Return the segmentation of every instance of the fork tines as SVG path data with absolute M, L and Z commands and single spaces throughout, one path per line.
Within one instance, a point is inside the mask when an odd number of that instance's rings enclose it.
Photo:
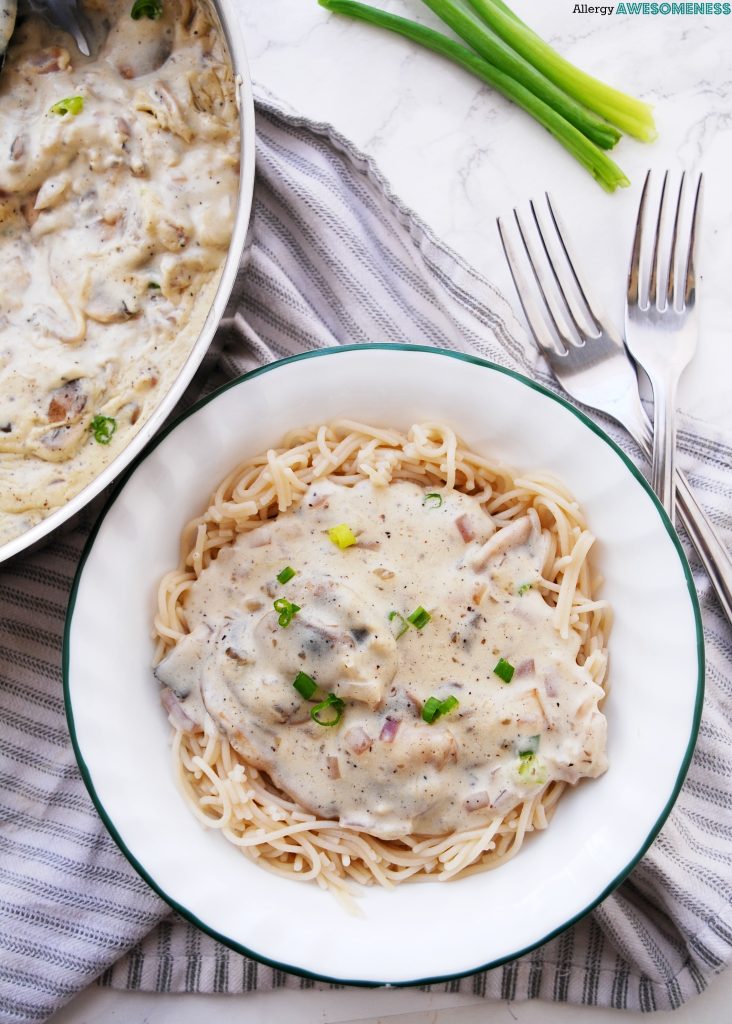
M 540 214 L 534 201 L 530 201 L 530 217 L 527 222 L 514 208 L 515 233 L 520 243 L 519 247 L 513 244 L 509 227 L 499 217 L 497 221 L 499 233 L 508 264 L 523 310 L 536 343 L 545 355 L 564 354 L 572 346 L 582 346 L 589 339 L 599 337 L 602 330 L 603 314 L 591 296 L 576 268 L 576 261 L 571 254 L 567 240 L 567 233 L 548 195 L 544 193 L 548 214 Z
M 695 303 L 695 251 L 698 232 L 703 175 L 699 173 L 693 193 L 690 226 L 686 231 L 680 230 L 685 195 L 686 171 L 681 174 L 668 247 L 661 246 L 661 241 L 668 218 L 666 199 L 668 191 L 669 171 L 664 174 L 655 226 L 652 236 L 649 268 L 643 271 L 644 225 L 652 171 L 648 171 L 643 187 L 635 229 L 627 286 L 627 302 L 644 310 L 653 305 L 660 311 L 669 306 L 681 311 Z M 670 254 L 667 265 L 662 264 L 659 254 L 666 249 Z

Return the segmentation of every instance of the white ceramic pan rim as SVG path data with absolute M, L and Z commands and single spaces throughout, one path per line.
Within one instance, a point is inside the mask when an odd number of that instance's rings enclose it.
M 201 331 L 172 385 L 141 429 L 109 464 L 91 481 L 67 502 L 31 528 L 0 546 L 0 564 L 28 549 L 35 546 L 84 507 L 117 477 L 144 448 L 176 406 L 209 348 L 224 313 L 242 261 L 252 204 L 255 167 L 255 127 L 252 85 L 246 53 L 236 13 L 230 0 L 211 0 L 219 16 L 235 75 L 240 128 L 240 175 L 236 218 L 229 250 L 216 294 Z

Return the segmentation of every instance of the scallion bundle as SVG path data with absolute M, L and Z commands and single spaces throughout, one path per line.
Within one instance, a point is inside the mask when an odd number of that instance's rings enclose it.
M 426 5 L 465 42 L 466 46 L 424 25 L 353 0 L 319 0 L 320 5 L 333 12 L 349 15 L 400 34 L 460 64 L 528 112 L 554 136 L 593 176 L 609 192 L 630 183 L 624 173 L 605 151 L 613 148 L 624 131 L 643 141 L 650 141 L 657 134 L 649 105 L 624 94 L 576 68 L 563 58 L 518 18 L 502 0 L 422 0 Z

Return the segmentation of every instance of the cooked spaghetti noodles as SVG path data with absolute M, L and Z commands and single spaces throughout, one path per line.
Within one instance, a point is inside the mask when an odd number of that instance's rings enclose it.
M 603 698 L 611 611 L 600 599 L 587 556 L 594 539 L 573 496 L 546 473 L 514 475 L 506 466 L 471 452 L 445 424 L 421 423 L 404 433 L 341 420 L 289 433 L 279 447 L 243 462 L 216 489 L 205 512 L 184 527 L 179 566 L 160 583 L 155 623 L 157 675 L 169 687 L 162 695 L 174 729 L 173 754 L 178 781 L 195 815 L 269 870 L 343 893 L 351 881 L 389 886 L 408 879 L 451 879 L 496 866 L 516 854 L 526 834 L 546 827 L 567 784 L 605 771 Z M 428 594 L 432 576 L 439 577 L 441 558 L 450 584 L 434 584 L 443 596 L 411 616 L 391 608 L 411 585 Z M 404 566 L 405 552 L 430 542 L 422 569 Z M 291 691 L 296 672 L 321 689 L 315 697 Z M 299 551 L 297 566 L 274 578 L 286 551 Z M 518 636 L 533 636 L 533 657 L 519 657 Z M 347 513 L 360 524 L 354 532 L 337 518 Z M 310 708 L 329 689 L 325 712 Z M 296 752 L 300 771 L 282 767 Z M 472 683 L 476 664 L 484 667 L 479 681 Z M 502 656 L 498 635 L 515 664 Z M 336 708 L 337 722 L 321 720 Z M 385 636 L 386 619 L 397 629 Z M 476 742 L 487 768 L 475 757 Z

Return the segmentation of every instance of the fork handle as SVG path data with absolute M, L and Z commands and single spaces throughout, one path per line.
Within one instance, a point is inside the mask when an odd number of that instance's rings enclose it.
M 672 523 L 675 524 L 675 497 L 674 476 L 676 445 L 676 388 L 672 382 L 666 382 L 665 386 L 654 393 L 654 438 L 651 468 L 651 484 Z
M 729 622 L 732 623 L 732 558 L 728 550 L 722 543 L 715 529 L 696 500 L 685 476 L 681 471 L 676 470 L 676 482 L 679 517 L 687 532 L 711 581 L 723 610 Z
M 721 541 L 715 528 L 697 501 L 686 477 L 682 470 L 677 469 L 675 476 L 679 518 L 685 529 L 696 551 L 713 586 L 724 613 L 732 624 L 732 557 Z M 652 460 L 652 424 L 642 412 L 640 427 L 633 435 L 648 460 Z

